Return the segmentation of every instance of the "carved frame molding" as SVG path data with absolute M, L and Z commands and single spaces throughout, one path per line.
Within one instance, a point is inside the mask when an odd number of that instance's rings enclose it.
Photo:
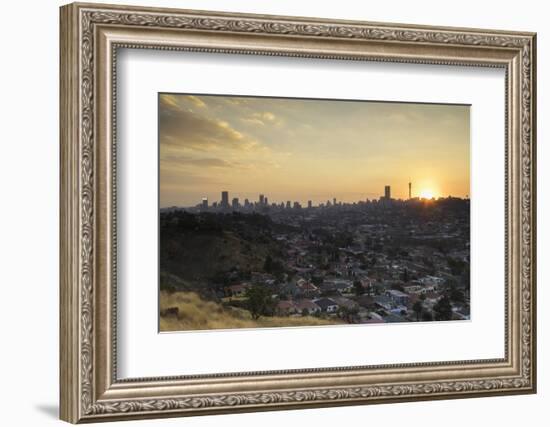
M 61 308 L 61 419 L 74 422 L 337 405 L 534 392 L 536 383 L 535 298 L 535 34 L 523 33 L 312 19 L 84 4 L 72 4 L 61 8 Z M 507 71 L 507 213 L 507 256 L 506 357 L 502 360 L 457 362 L 375 367 L 360 367 L 179 378 L 116 380 L 116 287 L 103 278 L 116 279 L 116 186 L 112 177 L 116 170 L 116 155 L 113 149 L 116 126 L 116 50 L 122 47 L 292 56 L 339 59 L 502 67 Z M 194 392 L 196 384 L 208 384 L 209 391 Z M 294 387 L 283 386 L 289 378 L 301 385 Z M 261 382 L 272 375 L 274 379 L 267 387 Z M 183 43 L 179 38 L 193 37 Z

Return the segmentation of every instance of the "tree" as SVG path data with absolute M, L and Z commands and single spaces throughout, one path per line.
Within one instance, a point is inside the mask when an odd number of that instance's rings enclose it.
M 271 273 L 273 270 L 273 260 L 271 256 L 271 255 L 268 254 L 265 260 L 263 268 L 266 273 Z
M 409 277 L 408 270 L 406 267 L 403 272 L 403 282 L 407 283 L 409 281 Z
M 323 284 L 323 277 L 319 276 L 313 276 L 311 279 L 311 280 L 314 285 L 319 287 L 320 286 Z
M 422 300 L 417 300 L 414 304 L 412 308 L 413 310 L 416 314 L 416 320 L 419 321 L 420 319 L 421 314 L 423 310 L 423 305 L 421 301 Z
M 432 321 L 433 319 L 432 313 L 429 311 L 424 311 L 422 314 L 422 321 Z
M 459 259 L 455 259 L 451 257 L 447 257 L 447 263 L 450 269 L 451 269 L 451 273 L 456 276 L 460 276 L 463 272 L 465 270 L 466 264 L 465 262 Z
M 356 307 L 350 307 L 340 306 L 338 310 L 338 315 L 349 323 L 354 323 L 354 320 L 358 313 L 358 308 Z
M 463 303 L 465 302 L 465 297 L 464 292 L 463 292 L 455 287 L 452 287 L 452 288 L 450 292 L 450 300 L 454 302 Z
M 362 295 L 364 293 L 364 289 L 361 282 L 362 281 L 356 280 L 353 284 L 355 294 L 358 296 Z
M 260 316 L 273 315 L 275 304 L 269 289 L 260 285 L 255 285 L 246 290 L 246 298 L 247 296 L 246 307 L 250 312 L 253 319 L 257 320 Z
M 434 314 L 435 320 L 442 321 L 451 320 L 452 316 L 452 308 L 451 303 L 448 297 L 444 296 L 435 304 L 434 309 Z

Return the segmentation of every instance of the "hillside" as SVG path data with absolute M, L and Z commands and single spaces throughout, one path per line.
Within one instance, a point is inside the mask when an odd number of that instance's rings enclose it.
M 195 292 L 178 292 L 170 293 L 163 291 L 160 294 L 160 313 L 171 311 L 172 314 L 165 314 L 160 316 L 160 331 L 164 332 L 173 331 L 221 329 L 246 328 L 279 327 L 313 326 L 334 325 L 337 321 L 308 316 L 298 317 L 261 317 L 254 321 L 248 311 L 232 307 L 224 307 L 220 304 L 202 299 Z M 177 314 L 175 314 L 175 308 L 177 308 Z
M 280 226 L 264 216 L 256 215 L 192 214 L 183 212 L 161 215 L 160 228 L 160 269 L 166 280 L 177 289 L 184 290 L 198 287 L 203 282 L 211 281 L 221 274 L 232 270 L 247 271 L 261 271 L 268 253 L 272 255 L 281 252 L 281 246 L 272 236 Z M 186 286 L 185 282 L 192 282 L 192 287 Z

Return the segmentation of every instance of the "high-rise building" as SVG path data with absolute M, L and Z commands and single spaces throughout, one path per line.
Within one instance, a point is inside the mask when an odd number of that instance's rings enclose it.
M 207 209 L 208 207 L 208 198 L 203 196 L 201 205 L 202 209 Z
M 266 195 L 264 198 L 264 205 L 268 206 L 268 198 Z
M 291 203 L 292 202 L 288 201 L 286 203 L 286 208 L 289 209 L 291 208 Z
M 410 182 L 408 183 L 409 191 L 409 199 L 413 198 L 412 197 L 412 183 Z
M 386 185 L 385 188 L 385 193 L 384 198 L 388 200 L 391 199 L 391 187 L 388 185 Z
M 237 198 L 233 198 L 232 201 L 232 208 L 236 210 L 237 209 L 239 208 L 239 199 Z
M 249 199 L 247 198 L 245 198 L 244 202 L 244 206 L 245 208 L 249 208 L 250 204 Z
M 310 200 L 308 200 L 308 208 L 311 209 L 312 207 L 312 201 Z
M 336 206 L 337 204 L 337 199 L 335 198 L 333 198 L 333 205 Z
M 263 205 L 264 203 L 264 196 L 265 195 L 261 194 L 259 196 L 259 205 Z
M 222 191 L 221 196 L 221 205 L 224 209 L 225 208 L 229 207 L 229 196 L 228 191 Z

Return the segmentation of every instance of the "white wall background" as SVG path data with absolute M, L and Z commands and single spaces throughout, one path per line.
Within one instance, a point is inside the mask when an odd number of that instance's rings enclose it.
M 58 121 L 58 8 L 62 3 L 56 0 L 7 2 L 2 5 L 2 60 L 0 84 L 0 317 L 2 350 L 0 354 L 0 418 L 2 425 L 44 426 L 62 424 L 57 419 L 58 385 Z M 550 324 L 550 311 L 546 307 L 550 294 L 545 285 L 549 281 L 550 269 L 545 261 L 550 255 L 549 226 L 550 204 L 547 198 L 550 174 L 544 164 L 550 163 L 550 151 L 545 143 L 550 129 L 542 119 L 550 115 L 550 95 L 546 78 L 550 73 L 550 35 L 544 1 L 473 1 L 449 2 L 417 0 L 413 1 L 361 2 L 352 0 L 326 2 L 299 0 L 256 1 L 248 0 L 175 0 L 149 1 L 132 0 L 133 4 L 187 8 L 363 20 L 534 31 L 538 32 L 538 162 L 539 166 L 538 181 L 538 247 L 539 255 L 538 284 L 539 317 L 538 321 L 539 391 L 538 395 L 500 397 L 370 406 L 259 413 L 150 421 L 127 422 L 125 426 L 169 425 L 206 426 L 229 425 L 250 426 L 307 425 L 326 426 L 340 424 L 429 426 L 442 425 L 446 427 L 479 425 L 482 420 L 500 426 L 545 425 L 550 403 L 550 378 L 549 373 L 550 338 L 545 335 Z

